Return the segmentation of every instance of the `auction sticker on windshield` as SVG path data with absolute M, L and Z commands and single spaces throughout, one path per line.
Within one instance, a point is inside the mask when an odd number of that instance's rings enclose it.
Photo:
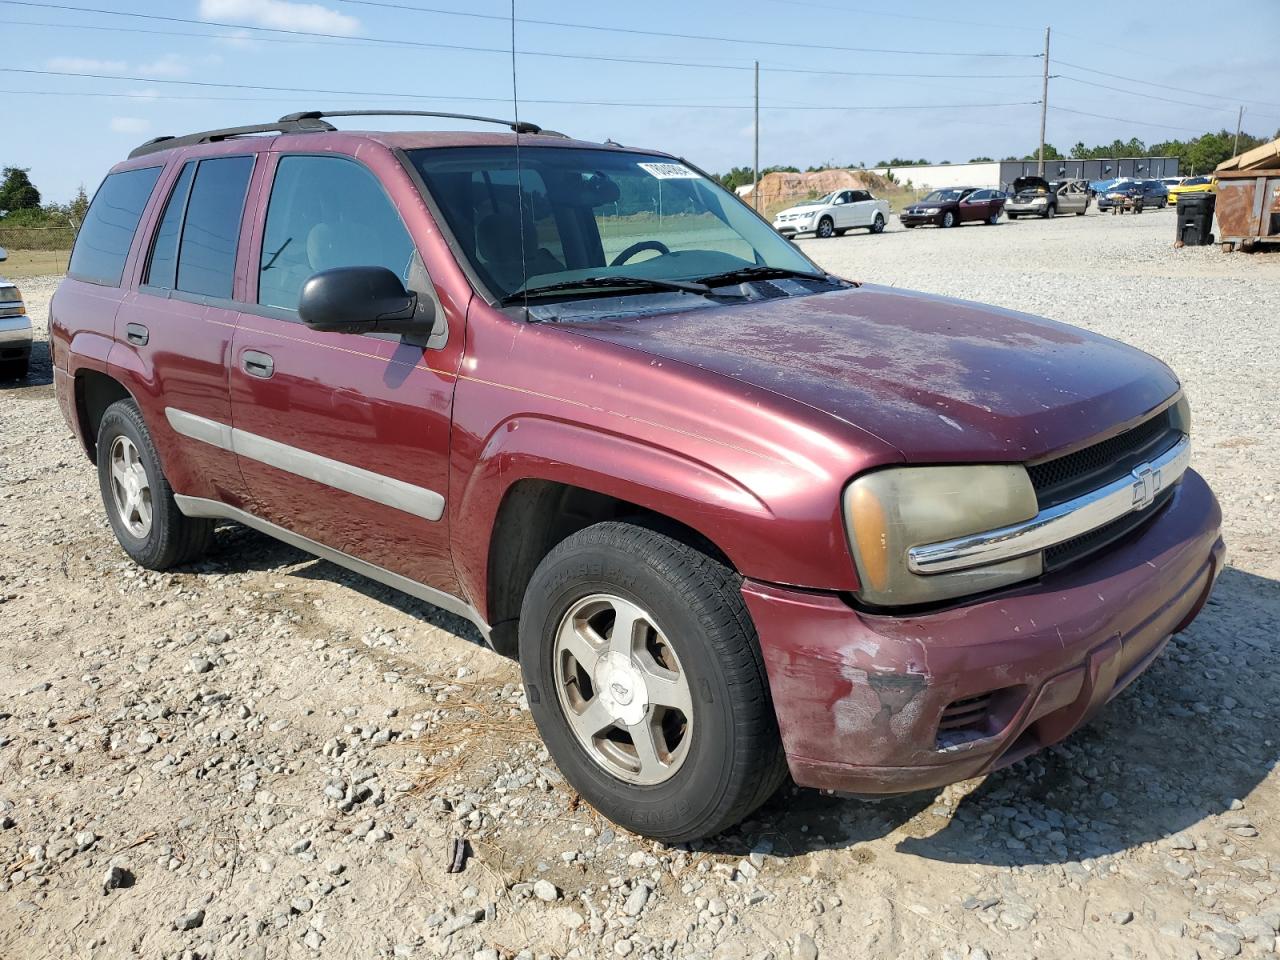
M 642 162 L 636 164 L 657 179 L 701 179 L 700 175 L 686 166 L 678 163 Z

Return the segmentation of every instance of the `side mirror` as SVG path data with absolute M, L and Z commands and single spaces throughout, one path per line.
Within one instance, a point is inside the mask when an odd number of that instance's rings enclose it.
M 418 295 L 406 290 L 401 281 L 391 270 L 380 266 L 353 266 L 328 269 L 312 275 L 304 284 L 300 292 L 298 311 L 300 319 L 312 329 L 329 332 L 356 333 L 380 332 L 387 333 L 411 333 L 423 331 L 423 320 L 417 316 Z

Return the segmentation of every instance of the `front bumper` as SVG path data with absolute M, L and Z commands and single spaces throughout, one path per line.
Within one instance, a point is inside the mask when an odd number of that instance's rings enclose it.
M 776 231 L 782 235 L 787 237 L 791 237 L 806 233 L 814 233 L 816 230 L 816 224 L 812 222 L 792 222 L 780 223 L 776 222 L 772 225 Z
M 1141 529 L 1089 561 L 1045 577 L 1034 586 L 938 612 L 894 617 L 855 611 L 841 597 L 747 581 L 742 590 L 758 629 L 776 712 L 792 775 L 800 785 L 858 794 L 892 794 L 936 787 L 996 770 L 1061 739 L 1080 727 L 1152 663 L 1171 635 L 1185 628 L 1201 609 L 1222 566 L 1226 550 L 1219 533 L 1221 514 L 1215 498 L 1199 474 L 1189 470 L 1168 503 Z
M 19 316 L 0 318 L 0 361 L 20 360 L 30 356 L 33 337 L 30 318 L 24 314 Z
M 1025 214 L 1043 214 L 1048 206 L 1047 202 L 1038 204 L 1027 202 L 1020 202 L 1011 200 L 1006 202 L 1005 209 L 1006 213 Z
M 912 214 L 904 212 L 899 215 L 900 223 L 905 226 L 932 225 L 941 224 L 942 213 L 929 215 L 921 214 Z

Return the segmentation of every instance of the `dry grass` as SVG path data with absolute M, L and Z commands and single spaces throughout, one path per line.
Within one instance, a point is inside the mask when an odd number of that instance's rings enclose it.
M 9 249 L 7 261 L 0 261 L 0 275 L 14 280 L 39 276 L 60 275 L 65 273 L 70 254 L 69 250 L 50 251 L 38 250 L 17 250 Z

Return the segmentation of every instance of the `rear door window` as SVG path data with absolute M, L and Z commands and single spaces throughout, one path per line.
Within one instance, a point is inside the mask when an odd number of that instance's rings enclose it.
M 266 219 L 259 271 L 258 304 L 295 311 L 304 281 L 317 272 L 342 266 L 383 266 L 395 273 L 406 285 L 411 287 L 410 272 L 418 262 L 415 246 L 398 213 L 376 177 L 360 164 L 345 158 L 297 155 L 281 157 L 274 178 Z
M 133 239 L 146 204 L 163 168 L 156 166 L 109 174 L 96 193 L 77 236 L 68 271 L 73 278 L 103 285 L 116 286 L 120 284 L 125 264 Z
M 144 279 L 144 284 L 172 290 L 175 286 L 178 255 L 178 246 L 181 235 L 183 217 L 185 213 L 196 162 L 192 161 L 185 164 L 171 192 L 153 241 L 150 259 Z
M 186 208 L 179 246 L 175 289 L 193 294 L 226 299 L 232 296 L 234 269 L 243 208 L 254 161 L 252 156 L 236 156 L 201 160 L 195 172 Z

